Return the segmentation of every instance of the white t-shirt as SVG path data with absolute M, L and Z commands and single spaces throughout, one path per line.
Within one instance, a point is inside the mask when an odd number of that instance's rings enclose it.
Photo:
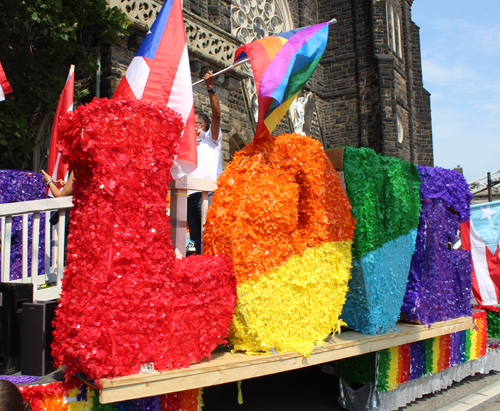
M 217 180 L 222 171 L 222 134 L 219 128 L 219 137 L 215 142 L 212 137 L 212 130 L 210 126 L 208 132 L 201 131 L 197 138 L 197 168 L 187 176 L 192 177 Z M 189 194 L 196 192 L 197 191 L 190 191 Z

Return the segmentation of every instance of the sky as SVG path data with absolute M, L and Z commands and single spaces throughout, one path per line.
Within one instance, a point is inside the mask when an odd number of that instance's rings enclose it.
M 468 182 L 485 176 L 488 171 L 493 173 L 500 170 L 500 0 L 481 0 L 474 2 L 462 0 L 415 0 L 412 7 L 412 19 L 420 28 L 421 52 L 424 88 L 431 93 L 432 126 L 434 151 L 434 165 L 449 169 L 460 165 Z

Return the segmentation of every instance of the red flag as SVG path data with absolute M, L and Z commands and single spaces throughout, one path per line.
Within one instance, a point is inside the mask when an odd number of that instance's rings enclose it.
M 0 64 L 0 101 L 6 100 L 5 99 L 5 95 L 8 93 L 12 92 L 12 89 L 7 79 L 1 63 Z
M 49 152 L 49 156 L 47 173 L 55 182 L 61 179 L 68 180 L 68 174 L 69 166 L 61 161 L 62 146 L 59 144 L 58 125 L 61 116 L 65 113 L 73 110 L 74 90 L 74 65 L 71 65 L 66 84 L 63 90 L 57 106 L 52 128 L 51 138 Z M 53 196 L 48 187 L 47 186 L 46 194 Z
M 475 298 L 480 305 L 495 305 L 500 303 L 500 202 L 491 202 L 471 206 L 471 217 L 470 221 L 466 223 L 462 223 L 460 229 L 463 249 L 470 250 L 472 255 L 473 271 L 472 280 L 473 278 L 472 290 Z
M 185 125 L 185 129 L 181 138 L 179 152 L 171 171 L 174 178 L 181 174 L 187 174 L 195 169 L 197 165 L 197 152 L 195 118 L 190 69 L 181 2 L 180 0 L 166 0 L 152 27 L 146 36 L 115 92 L 113 98 L 140 99 L 156 104 L 167 106 L 180 114 Z

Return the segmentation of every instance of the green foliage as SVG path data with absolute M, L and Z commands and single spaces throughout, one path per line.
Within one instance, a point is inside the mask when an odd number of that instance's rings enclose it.
M 14 92 L 7 95 L 9 102 L 0 102 L 0 168 L 30 168 L 31 163 L 30 158 L 35 147 L 34 134 L 38 123 L 47 110 L 55 110 L 71 64 L 76 66 L 75 96 L 84 96 L 89 94 L 89 87 L 97 68 L 97 62 L 100 50 L 108 45 L 120 34 L 124 34 L 128 23 L 126 15 L 117 8 L 109 9 L 106 0 L 0 0 L 0 60 Z

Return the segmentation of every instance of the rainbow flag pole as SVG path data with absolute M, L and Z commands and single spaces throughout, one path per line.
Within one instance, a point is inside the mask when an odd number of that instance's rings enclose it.
M 240 60 L 237 61 L 230 66 L 219 71 L 213 74 L 213 78 L 217 76 L 233 69 L 240 65 L 250 61 L 250 60 L 247 56 L 247 58 Z M 202 79 L 192 84 L 192 88 L 193 87 L 204 82 L 204 80 Z M 328 24 L 336 24 L 338 20 L 334 19 L 333 19 L 328 22 Z
M 231 70 L 240 65 L 245 63 L 249 61 L 249 57 L 234 63 L 230 66 L 220 71 L 213 74 L 213 77 L 215 77 L 223 73 Z M 205 81 L 202 79 L 192 84 L 192 88 L 193 87 Z

